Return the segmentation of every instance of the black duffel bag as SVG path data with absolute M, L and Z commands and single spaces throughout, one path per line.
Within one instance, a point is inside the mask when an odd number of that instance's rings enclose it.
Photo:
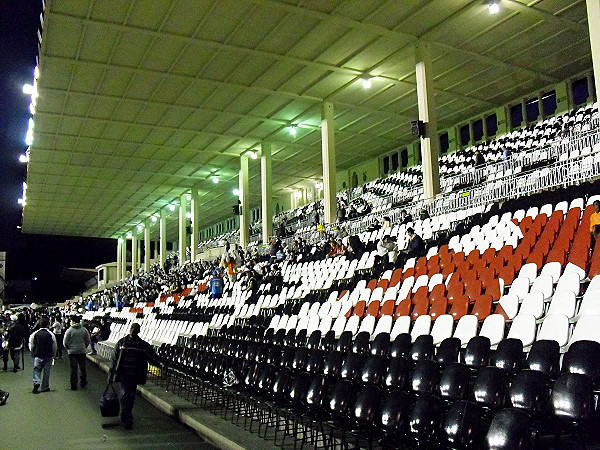
M 120 405 L 117 393 L 112 383 L 108 383 L 100 399 L 99 406 L 100 404 L 101 415 L 104 417 L 115 417 L 119 415 L 120 409 Z M 113 392 L 109 392 L 109 388 L 111 388 Z

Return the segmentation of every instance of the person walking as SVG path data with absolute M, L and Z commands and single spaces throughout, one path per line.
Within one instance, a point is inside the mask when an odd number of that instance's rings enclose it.
M 63 325 L 61 319 L 59 315 L 57 315 L 54 321 L 51 326 L 53 332 L 55 336 L 57 344 L 57 350 L 56 357 L 62 360 L 63 340 Z
M 148 370 L 148 362 L 152 362 L 156 366 L 163 367 L 160 359 L 151 345 L 139 337 L 141 326 L 137 323 L 132 323 L 129 334 L 119 340 L 116 344 L 108 379 L 109 383 L 115 381 L 120 383 L 121 403 L 121 420 L 125 429 L 133 429 L 133 415 L 132 411 L 134 404 L 137 387 L 140 384 L 145 384 Z
M 33 393 L 46 392 L 50 391 L 49 384 L 50 373 L 53 359 L 57 351 L 57 346 L 56 339 L 53 333 L 48 329 L 49 325 L 49 319 L 45 317 L 40 320 L 38 330 L 31 334 L 29 340 L 29 346 L 33 359 Z
M 24 317 L 20 314 L 11 316 L 12 323 L 8 326 L 8 346 L 11 358 L 13 362 L 13 372 L 18 372 L 21 368 L 19 364 L 21 357 L 25 340 L 27 336 L 28 331 L 24 323 Z M 7 369 L 8 358 L 6 354 L 4 361 L 4 368 Z
M 77 390 L 78 371 L 79 371 L 80 383 L 81 388 L 85 388 L 87 384 L 86 361 L 86 357 L 87 349 L 91 342 L 90 334 L 86 328 L 81 325 L 81 318 L 76 315 L 71 317 L 71 325 L 64 335 L 63 344 L 69 356 L 70 364 L 70 390 Z

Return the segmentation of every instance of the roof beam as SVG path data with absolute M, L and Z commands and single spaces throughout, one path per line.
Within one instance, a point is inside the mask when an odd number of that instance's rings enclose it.
M 561 17 L 537 7 L 528 5 L 516 0 L 503 0 L 503 6 L 509 9 L 530 15 L 534 15 L 543 20 L 561 27 L 566 28 L 580 32 L 585 31 L 587 32 L 587 27 L 577 22 Z
M 264 5 L 269 7 L 307 16 L 324 21 L 334 22 L 351 28 L 373 33 L 381 36 L 388 37 L 405 42 L 408 44 L 416 42 L 419 38 L 408 33 L 396 30 L 391 30 L 381 26 L 358 21 L 353 19 L 325 13 L 305 8 L 274 0 L 243 0 L 247 2 Z M 438 41 L 426 40 L 428 43 L 450 51 L 460 53 L 471 58 L 477 59 L 491 65 L 505 67 L 525 73 L 549 81 L 557 81 L 549 76 L 515 64 L 505 62 L 483 54 L 447 44 Z

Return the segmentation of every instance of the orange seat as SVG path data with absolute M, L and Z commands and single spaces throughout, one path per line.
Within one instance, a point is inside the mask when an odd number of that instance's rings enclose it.
M 430 303 L 440 298 L 446 298 L 446 286 L 443 284 L 437 284 L 429 294 Z
M 417 289 L 417 290 L 413 295 L 412 299 L 412 303 L 415 304 L 423 298 L 428 299 L 429 295 L 429 291 L 427 286 L 422 286 Z
M 419 298 L 414 304 L 411 314 L 411 320 L 415 320 L 421 315 L 425 315 L 428 313 L 429 309 L 429 299 L 426 297 L 422 297 L 424 298 Z
M 358 316 L 362 318 L 365 314 L 366 308 L 366 301 L 362 300 L 358 301 L 354 308 L 352 315 Z
M 469 301 L 466 296 L 457 296 L 454 300 L 451 308 L 449 313 L 453 316 L 454 320 L 456 321 L 463 317 L 464 315 L 468 314 Z
M 395 300 L 391 299 L 390 300 L 386 300 L 381 307 L 379 313 L 378 317 L 381 317 L 385 315 L 390 315 L 391 317 L 394 313 L 395 306 Z
M 384 289 L 384 291 L 388 288 L 389 284 L 389 280 L 387 279 L 382 279 L 377 283 L 377 287 L 380 287 Z
M 506 286 L 511 285 L 514 280 L 515 276 L 515 268 L 511 265 L 510 264 L 498 270 L 498 277 L 503 279 Z
M 410 311 L 412 304 L 410 299 L 404 299 L 396 306 L 394 314 L 394 318 L 398 318 L 402 316 L 406 316 L 410 315 Z
M 492 306 L 492 295 L 480 295 L 476 300 L 474 304 L 472 309 L 471 314 L 476 316 L 478 319 L 478 321 L 482 321 L 490 315 Z
M 432 320 L 436 320 L 440 315 L 446 314 L 448 303 L 446 297 L 440 297 L 432 300 L 430 304 L 429 315 L 431 316 Z
M 377 317 L 379 314 L 380 307 L 380 303 L 379 299 L 374 301 L 370 302 L 366 310 L 365 316 L 372 316 Z
M 471 281 L 465 282 L 465 295 L 470 299 L 470 303 L 474 303 L 476 299 L 480 297 L 483 289 L 481 280 L 477 279 Z
M 392 274 L 389 284 L 389 286 L 395 286 L 402 281 L 402 269 L 395 269 Z
M 503 293 L 501 292 L 499 279 L 496 277 L 489 278 L 483 278 L 482 281 L 483 286 L 486 295 L 490 295 L 493 301 L 499 300 Z
M 377 287 L 378 280 L 376 279 L 371 279 L 368 283 L 366 287 L 372 291 Z

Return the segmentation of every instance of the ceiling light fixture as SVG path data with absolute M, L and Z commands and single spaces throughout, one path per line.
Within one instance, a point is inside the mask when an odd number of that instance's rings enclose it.
M 214 184 L 218 184 L 219 182 L 219 176 L 217 175 L 213 175 L 212 177 L 212 181 Z
M 294 197 L 298 199 L 302 197 L 302 192 L 298 190 L 294 192 Z
M 291 125 L 289 128 L 289 132 L 291 136 L 296 136 L 297 132 L 297 127 L 295 125 Z
M 143 226 L 142 224 L 138 224 L 137 226 L 137 230 L 140 231 L 142 231 L 144 227 Z
M 133 236 L 134 235 L 130 232 L 129 231 L 126 235 L 126 236 L 127 239 L 131 239 Z
M 257 153 L 255 151 L 251 151 L 250 154 L 250 158 L 254 160 L 257 159 Z
M 367 89 L 371 88 L 372 84 L 371 82 L 371 78 L 367 77 L 363 78 L 362 79 L 362 87 L 365 89 Z
M 188 218 L 188 219 L 192 217 L 192 216 L 191 212 L 186 212 L 186 218 Z
M 170 204 L 169 203 L 168 208 L 171 211 L 175 211 L 176 207 L 174 206 L 176 205 Z
M 238 188 L 234 188 L 232 191 L 233 195 L 235 196 L 239 196 L 240 194 L 240 190 Z
M 26 154 L 21 154 L 19 157 L 19 161 L 22 163 L 27 163 L 29 161 L 29 157 L 28 153 L 24 153 Z
M 492 2 L 488 3 L 488 7 L 489 13 L 493 15 L 497 14 L 500 10 L 500 7 L 499 2 L 495 1 L 490 1 Z
M 151 215 L 151 222 L 155 223 L 159 220 L 158 219 L 157 217 L 153 215 L 152 217 Z

